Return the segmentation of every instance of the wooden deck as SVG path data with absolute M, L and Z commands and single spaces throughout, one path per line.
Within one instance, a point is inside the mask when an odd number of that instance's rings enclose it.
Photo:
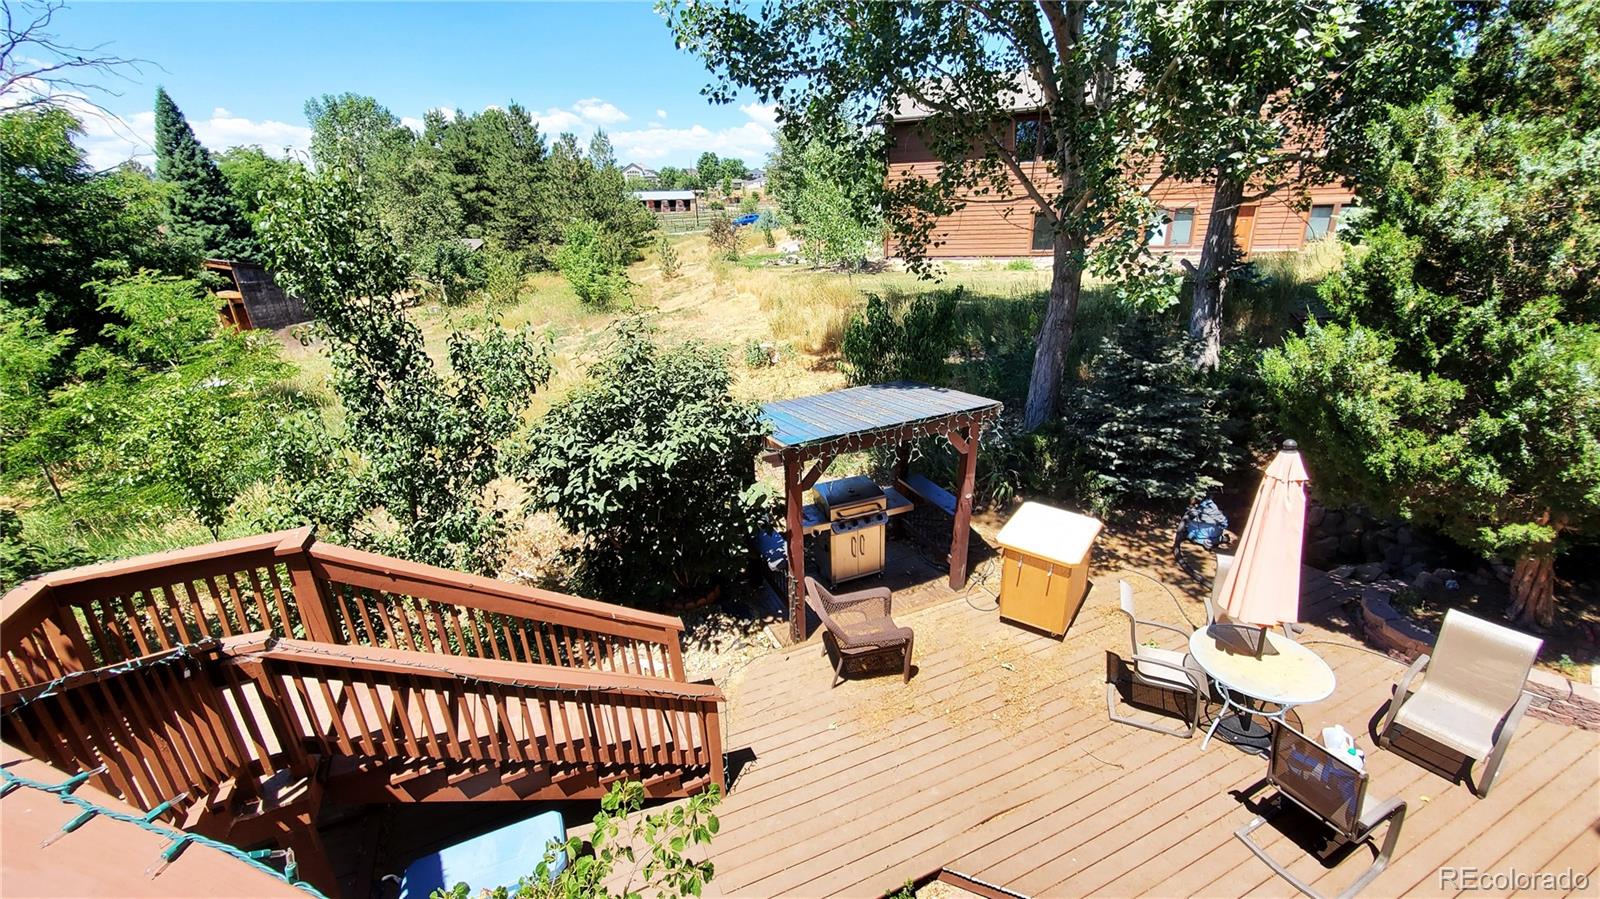
M 727 896 L 877 896 L 944 868 L 1029 896 L 1294 896 L 1231 833 L 1254 814 L 1234 793 L 1261 780 L 1266 763 L 1217 740 L 1202 753 L 1200 735 L 1187 741 L 1108 722 L 1103 698 L 1108 649 L 1127 653 L 1125 620 L 1113 612 L 1116 578 L 1097 571 L 1098 581 L 1064 642 L 1018 629 L 975 607 L 993 600 L 980 590 L 899 619 L 917 630 L 917 672 L 909 685 L 890 675 L 829 687 L 831 672 L 815 640 L 754 661 L 726 684 L 730 704 L 727 742 L 738 774 L 720 811 L 722 827 L 711 852 L 717 871 L 711 890 Z M 1368 752 L 1373 796 L 1401 795 L 1410 806 L 1395 861 L 1367 892 L 1375 896 L 1454 893 L 1440 884 L 1440 866 L 1472 866 L 1486 872 L 1574 869 L 1589 876 L 1588 896 L 1600 892 L 1600 734 L 1525 718 L 1490 798 L 1479 801 L 1465 787 L 1391 751 L 1376 752 L 1369 730 L 1404 667 L 1366 650 L 1351 636 L 1340 587 L 1309 568 L 1303 607 L 1311 624 L 1301 636 L 1335 668 L 1339 686 L 1328 701 L 1299 709 L 1306 731 L 1341 722 Z M 1270 825 L 1257 834 L 1322 891 L 1336 894 L 1367 865 L 1365 851 L 1328 870 Z M 1204 620 L 1199 603 L 1132 579 L 1142 616 L 1180 624 Z M 737 769 L 740 750 L 754 757 Z

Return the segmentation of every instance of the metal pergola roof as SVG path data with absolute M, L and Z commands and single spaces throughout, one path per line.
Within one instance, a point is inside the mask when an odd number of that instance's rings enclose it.
M 770 403 L 762 406 L 762 416 L 772 429 L 767 441 L 769 448 L 787 456 L 806 458 L 861 449 L 887 441 L 899 441 L 960 431 L 973 422 L 997 417 L 1003 405 L 997 400 L 911 381 L 899 381 L 851 388 Z

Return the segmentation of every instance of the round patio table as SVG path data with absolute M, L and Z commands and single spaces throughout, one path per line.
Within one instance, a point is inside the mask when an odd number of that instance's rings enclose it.
M 1260 734 L 1249 734 L 1249 719 L 1253 714 L 1280 721 L 1295 706 L 1321 701 L 1331 695 L 1335 687 L 1335 676 L 1330 666 L 1310 649 L 1272 630 L 1265 631 L 1266 645 L 1259 657 L 1244 650 L 1237 642 L 1218 638 L 1209 626 L 1193 632 L 1189 642 L 1190 655 L 1216 684 L 1224 702 L 1224 709 L 1212 723 L 1201 746 L 1204 751 L 1230 707 L 1240 713 L 1242 735 L 1259 739 Z

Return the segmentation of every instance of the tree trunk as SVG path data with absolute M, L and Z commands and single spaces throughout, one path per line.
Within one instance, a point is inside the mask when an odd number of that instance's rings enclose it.
M 1555 604 L 1553 574 L 1554 556 L 1547 551 L 1525 555 L 1517 560 L 1511 582 L 1511 603 L 1506 616 L 1520 625 L 1547 628 L 1555 623 Z
M 59 501 L 63 499 L 63 494 L 48 464 L 44 460 L 39 460 L 39 466 L 53 492 L 55 499 Z
M 1200 343 L 1195 366 L 1205 369 L 1216 368 L 1220 357 L 1223 303 L 1229 276 L 1239 261 L 1235 241 L 1235 228 L 1245 186 L 1241 180 L 1226 179 L 1217 181 L 1198 266 L 1193 268 L 1193 297 L 1188 334 Z
M 1065 235 L 1058 233 L 1054 236 L 1052 278 L 1047 308 L 1036 343 L 1036 348 L 1024 410 L 1023 430 L 1034 431 L 1055 415 L 1059 402 L 1066 351 L 1071 339 L 1080 298 L 1084 265 L 1083 253 Z

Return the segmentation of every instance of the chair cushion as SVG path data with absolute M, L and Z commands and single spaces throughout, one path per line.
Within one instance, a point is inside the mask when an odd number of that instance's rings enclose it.
M 1154 647 L 1138 646 L 1136 649 L 1135 662 L 1137 673 L 1146 680 L 1160 681 L 1190 691 L 1194 690 L 1194 684 L 1177 669 L 1185 667 L 1187 653 Z M 1155 660 L 1165 664 L 1145 664 L 1145 660 Z
M 1425 682 L 1422 687 L 1403 702 L 1395 719 L 1395 723 L 1443 745 L 1476 759 L 1484 759 L 1492 749 L 1496 730 L 1503 715 L 1451 692 L 1437 688 L 1431 689 Z

